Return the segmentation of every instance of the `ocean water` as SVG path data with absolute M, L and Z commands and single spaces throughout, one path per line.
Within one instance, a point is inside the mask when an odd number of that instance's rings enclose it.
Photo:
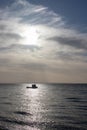
M 87 130 L 87 85 L 85 84 L 37 84 L 39 88 L 35 89 L 27 89 L 26 86 L 31 86 L 31 84 L 0 84 L 0 130 Z

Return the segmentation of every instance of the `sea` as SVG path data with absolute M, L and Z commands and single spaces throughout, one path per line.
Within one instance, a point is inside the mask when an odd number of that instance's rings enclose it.
M 37 89 L 27 88 L 25 87 L 30 86 L 32 85 L 30 84 L 0 84 L 0 130 L 87 130 L 87 84 L 37 84 L 38 88 Z

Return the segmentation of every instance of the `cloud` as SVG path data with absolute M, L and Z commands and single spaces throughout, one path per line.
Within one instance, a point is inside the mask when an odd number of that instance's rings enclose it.
M 0 51 L 4 53 L 5 52 L 10 52 L 8 51 L 13 52 L 17 52 L 15 53 L 19 52 L 17 53 L 21 52 L 22 53 L 27 51 L 27 50 L 31 52 L 32 52 L 36 51 L 40 49 L 40 47 L 33 45 L 21 45 L 17 44 L 14 44 L 10 45 L 6 47 L 0 47 Z
M 3 66 L 4 63 L 7 67 L 7 65 L 10 61 L 6 58 L 2 59 L 4 58 L 0 58 L 0 66 Z
M 9 38 L 12 39 L 10 38 L 17 39 L 18 40 L 22 38 L 19 34 L 13 33 L 0 33 L 1 38 L 5 39 Z
M 52 26 L 54 25 L 59 26 L 64 24 L 63 20 L 62 22 L 62 17 L 58 15 L 52 11 L 51 10 L 49 11 L 50 10 L 46 7 L 41 6 L 43 5 L 35 5 L 28 3 L 30 2 L 24 1 L 22 0 L 22 2 L 18 1 L 14 2 L 16 3 L 12 5 L 11 10 L 10 9 L 8 15 L 12 15 L 11 16 L 13 15 L 17 17 L 19 19 L 20 17 L 20 22 L 22 23 L 34 25 L 39 24 L 47 25 Z
M 6 27 L 6 25 L 0 24 L 0 32 L 2 32 Z
M 0 40 L 3 41 L 7 40 L 5 41 L 10 40 L 12 41 L 13 40 L 17 41 L 23 38 L 18 34 L 14 33 L 8 33 L 10 32 L 6 33 L 0 33 L 0 38 L 1 36 Z
M 22 67 L 26 69 L 30 69 L 36 71 L 34 70 L 39 71 L 37 70 L 41 71 L 47 69 L 45 68 L 49 68 L 46 64 L 42 63 L 28 62 L 30 63 L 25 63 L 21 64 L 21 68 Z
M 87 49 L 87 41 L 84 39 L 83 39 L 76 37 L 61 37 L 63 36 L 59 37 L 55 36 L 55 37 L 48 38 L 48 40 L 51 40 L 60 44 L 61 45 L 63 45 L 73 47 L 77 49 L 85 49 L 83 50 Z
M 20 75 L 24 73 L 27 78 L 32 72 L 33 77 L 30 79 L 33 79 L 35 73 L 36 77 L 36 79 L 40 79 L 41 77 L 41 73 L 46 73 L 43 75 L 47 78 L 48 81 L 58 81 L 59 78 L 61 82 L 62 76 L 64 80 L 64 81 L 70 79 L 68 80 L 72 81 L 72 78 L 80 79 L 82 79 L 77 77 L 77 74 L 75 78 L 74 77 L 74 73 L 78 72 L 78 74 L 82 76 L 86 75 L 87 71 L 87 51 L 86 53 L 87 47 L 87 33 L 83 33 L 79 31 L 75 28 L 68 26 L 67 28 L 66 23 L 66 21 L 64 21 L 63 17 L 58 14 L 55 13 L 47 7 L 41 6 L 43 5 L 38 5 L 30 4 L 28 1 L 24 0 L 15 0 L 10 6 L 2 8 L 0 8 L 0 61 L 0 71 L 12 73 L 15 73 L 16 77 L 16 71 L 18 75 Z M 36 43 L 32 44 L 30 43 L 34 43 L 30 40 L 34 40 L 36 35 Z M 72 74 L 71 79 L 70 78 L 70 74 Z M 19 80 L 23 80 L 24 76 L 22 79 Z M 83 69 L 84 66 L 84 71 Z

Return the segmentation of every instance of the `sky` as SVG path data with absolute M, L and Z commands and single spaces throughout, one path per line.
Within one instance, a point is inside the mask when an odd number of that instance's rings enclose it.
M 0 0 L 0 83 L 9 83 L 28 82 L 59 83 L 87 83 L 87 19 L 86 15 L 87 9 L 87 0 Z

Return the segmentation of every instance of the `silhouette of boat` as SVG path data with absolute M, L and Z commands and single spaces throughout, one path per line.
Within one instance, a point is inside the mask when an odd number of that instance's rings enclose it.
M 32 84 L 32 88 L 39 88 L 35 85 L 37 84 Z
M 26 88 L 30 88 L 34 89 L 39 88 L 35 85 L 37 84 L 32 84 L 32 87 L 27 86 Z
M 33 88 L 28 86 L 27 86 L 26 88 Z

